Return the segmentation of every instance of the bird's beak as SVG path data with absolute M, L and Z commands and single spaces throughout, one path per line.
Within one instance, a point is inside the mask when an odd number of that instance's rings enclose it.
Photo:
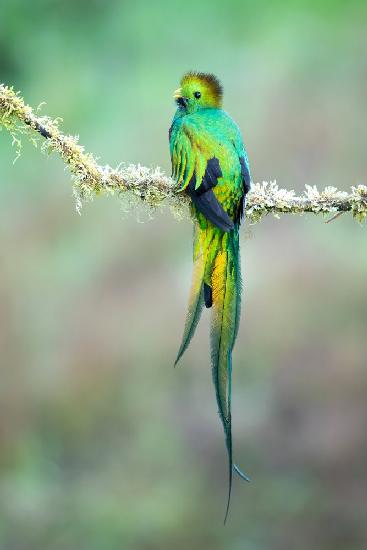
M 178 89 L 174 91 L 173 97 L 175 100 L 179 99 L 182 95 L 182 90 L 183 89 L 179 88 Z
M 182 88 L 178 88 L 180 89 L 175 90 L 173 96 L 178 106 L 185 107 L 186 107 L 188 103 L 188 99 L 186 97 L 182 96 Z

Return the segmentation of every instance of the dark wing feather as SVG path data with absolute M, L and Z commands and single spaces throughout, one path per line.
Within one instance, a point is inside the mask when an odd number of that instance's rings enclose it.
M 245 196 L 249 191 L 251 186 L 251 178 L 249 170 L 248 164 L 246 161 L 245 157 L 241 156 L 239 160 L 240 160 L 241 168 L 241 173 L 243 184 L 244 192 Z
M 222 171 L 220 167 L 219 161 L 216 157 L 212 157 L 212 158 L 208 160 L 203 178 L 199 187 L 196 191 L 199 195 L 211 189 L 217 185 L 218 178 L 222 177 Z
M 210 190 L 198 196 L 192 195 L 189 190 L 190 195 L 194 204 L 200 212 L 202 212 L 207 219 L 217 227 L 225 232 L 228 232 L 232 230 L 234 226 L 233 222 L 218 201 L 212 190 Z
M 229 216 L 225 211 L 217 199 L 212 189 L 217 183 L 218 178 L 222 177 L 222 172 L 217 158 L 213 156 L 207 163 L 205 172 L 201 183 L 199 187 L 195 190 L 196 182 L 196 175 L 194 173 L 187 188 L 187 191 L 197 209 L 210 221 L 219 228 L 226 232 L 232 230 L 234 226 L 233 222 Z
M 249 170 L 248 164 L 244 156 L 241 156 L 239 159 L 241 167 L 241 175 L 243 187 L 243 195 L 240 200 L 238 206 L 236 213 L 235 220 L 239 224 L 243 218 L 245 206 L 246 196 L 250 189 L 251 185 L 251 178 Z

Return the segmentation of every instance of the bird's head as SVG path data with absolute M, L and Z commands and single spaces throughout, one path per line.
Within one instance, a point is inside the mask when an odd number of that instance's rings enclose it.
M 180 84 L 180 88 L 174 92 L 174 97 L 179 109 L 189 114 L 203 108 L 221 108 L 222 104 L 222 87 L 218 79 L 212 74 L 197 72 L 187 72 L 182 78 Z

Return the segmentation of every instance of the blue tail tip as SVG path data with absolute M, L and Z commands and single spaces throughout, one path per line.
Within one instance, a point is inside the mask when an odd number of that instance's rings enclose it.
M 249 482 L 251 481 L 250 477 L 248 476 L 243 472 L 242 472 L 238 466 L 234 464 L 233 467 L 234 470 L 244 481 Z

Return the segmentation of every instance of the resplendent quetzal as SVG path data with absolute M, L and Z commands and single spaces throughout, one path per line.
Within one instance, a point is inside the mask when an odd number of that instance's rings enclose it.
M 239 128 L 222 108 L 222 87 L 215 75 L 196 72 L 189 72 L 183 76 L 180 87 L 174 94 L 177 107 L 169 133 L 172 173 L 179 189 L 190 195 L 194 222 L 193 277 L 187 316 L 182 342 L 176 360 L 176 364 L 187 348 L 193 336 L 204 305 L 211 310 L 211 356 L 212 372 L 220 418 L 223 424 L 229 463 L 229 487 L 225 521 L 228 514 L 231 493 L 233 469 L 248 482 L 247 477 L 232 461 L 231 409 L 231 385 L 232 353 L 239 326 L 241 303 L 241 284 L 239 242 L 239 227 L 244 213 L 245 197 L 250 188 L 250 173 L 248 159 Z

